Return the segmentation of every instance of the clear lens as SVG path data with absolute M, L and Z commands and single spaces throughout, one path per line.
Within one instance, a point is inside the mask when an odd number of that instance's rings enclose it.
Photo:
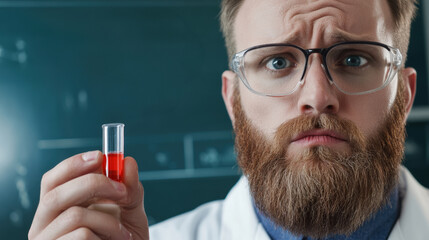
M 393 76 L 388 73 L 393 69 L 392 62 L 392 55 L 389 49 L 382 46 L 366 44 L 343 44 L 330 49 L 326 57 L 326 64 L 330 75 L 335 85 L 342 91 L 346 93 L 355 94 L 371 91 L 382 87 L 390 81 L 389 76 Z
M 256 92 L 271 95 L 281 95 L 291 93 L 295 88 L 299 82 L 305 66 L 305 55 L 301 50 L 294 47 L 286 46 L 271 46 L 249 50 L 244 56 L 244 75 L 248 85 L 252 89 Z
M 327 68 L 326 73 L 340 91 L 349 94 L 363 94 L 379 90 L 388 84 L 393 78 L 400 64 L 394 59 L 401 59 L 400 52 L 386 46 L 375 43 L 356 43 L 338 44 L 328 50 L 322 49 L 303 50 L 297 47 L 288 45 L 267 45 L 253 48 L 237 54 L 233 62 L 237 64 L 234 68 L 238 73 L 246 86 L 252 91 L 261 95 L 276 96 L 288 95 L 294 92 L 298 86 L 304 75 L 307 62 L 307 57 L 311 54 L 316 52 L 325 55 L 324 60 Z

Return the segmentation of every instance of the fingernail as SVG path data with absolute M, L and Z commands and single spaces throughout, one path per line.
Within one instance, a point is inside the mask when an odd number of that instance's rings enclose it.
M 89 151 L 91 152 L 87 152 L 82 155 L 82 159 L 85 161 L 89 161 L 96 160 L 98 157 L 99 151 Z
M 122 232 L 122 236 L 123 234 L 124 239 L 129 240 L 133 239 L 132 238 L 132 235 L 121 223 L 120 228 Z
M 109 179 L 114 188 L 119 192 L 124 192 L 126 190 L 125 185 L 114 180 L 111 180 Z

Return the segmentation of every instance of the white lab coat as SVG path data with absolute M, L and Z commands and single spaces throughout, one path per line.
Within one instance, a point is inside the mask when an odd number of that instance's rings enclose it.
M 237 184 L 232 188 L 225 199 L 204 204 L 194 210 L 175 217 L 150 227 L 150 236 L 151 240 L 163 240 L 178 239 L 189 240 L 193 239 L 198 240 L 213 240 L 217 239 L 228 240 L 269 240 L 270 238 L 257 218 L 253 208 L 247 180 L 245 177 L 241 177 Z M 413 177 L 408 170 L 402 167 L 400 177 L 400 193 L 403 196 L 400 216 L 387 240 L 429 240 L 429 190 L 420 185 Z

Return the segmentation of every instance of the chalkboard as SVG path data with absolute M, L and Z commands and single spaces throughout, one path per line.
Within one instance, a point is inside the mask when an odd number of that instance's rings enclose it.
M 145 188 L 145 206 L 151 224 L 192 209 L 204 202 L 223 198 L 240 176 L 240 171 L 235 162 L 232 128 L 221 97 L 221 72 L 227 68 L 227 57 L 218 22 L 219 0 L 110 1 L 104 0 L 68 1 L 0 1 L 0 141 L 2 152 L 0 156 L 0 188 L 1 192 L 0 229 L 3 239 L 25 239 L 39 200 L 40 180 L 43 174 L 64 159 L 77 153 L 101 148 L 101 124 L 109 122 L 125 122 L 125 152 L 138 160 L 141 180 Z M 429 157 L 426 149 L 427 137 L 421 129 L 429 129 L 426 121 L 409 122 L 409 138 L 406 164 L 422 183 L 429 187 Z M 413 26 L 409 63 L 419 70 L 419 93 L 416 100 L 418 106 L 427 106 L 427 78 L 425 56 L 424 26 L 421 14 Z

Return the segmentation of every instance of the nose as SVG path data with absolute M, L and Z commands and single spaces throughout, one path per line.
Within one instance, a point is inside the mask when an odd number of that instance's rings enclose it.
M 320 57 L 315 57 L 317 58 L 313 58 L 314 61 L 309 62 L 303 81 L 305 81 L 299 92 L 299 97 L 298 104 L 299 110 L 301 114 L 311 114 L 318 115 L 323 113 L 327 113 L 334 114 L 338 112 L 339 106 L 338 92 L 329 80 L 326 73 Z

